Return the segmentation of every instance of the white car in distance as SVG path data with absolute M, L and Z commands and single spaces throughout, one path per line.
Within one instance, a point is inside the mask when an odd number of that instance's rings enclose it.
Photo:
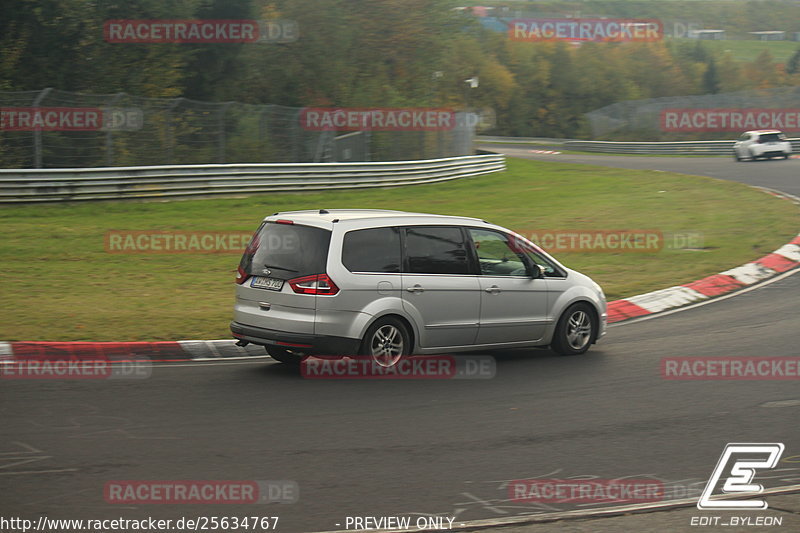
M 791 155 L 792 147 L 785 134 L 778 130 L 755 130 L 744 132 L 735 143 L 733 148 L 735 161 L 749 160 L 754 161 L 760 158 L 766 159 L 770 159 L 774 157 L 781 157 L 786 160 Z

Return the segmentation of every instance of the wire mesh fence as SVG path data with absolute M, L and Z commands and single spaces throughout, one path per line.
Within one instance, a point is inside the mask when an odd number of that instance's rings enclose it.
M 778 129 L 788 132 L 800 132 L 800 87 L 791 86 L 778 88 L 715 94 L 679 96 L 620 102 L 586 113 L 594 139 L 642 140 L 735 139 L 743 131 L 761 129 Z
M 71 168 L 177 164 L 331 162 L 338 161 L 386 161 L 442 158 L 471 154 L 474 126 L 464 113 L 456 113 L 452 129 L 429 131 L 358 131 L 330 129 L 323 131 L 312 131 L 303 127 L 300 118 L 302 109 L 277 105 L 255 105 L 236 102 L 211 103 L 180 98 L 166 99 L 137 97 L 124 93 L 105 95 L 80 94 L 48 88 L 38 91 L 0 92 L 0 168 Z

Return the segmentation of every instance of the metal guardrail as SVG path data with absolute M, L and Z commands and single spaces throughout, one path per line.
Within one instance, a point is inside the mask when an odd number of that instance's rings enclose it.
M 572 139 L 536 137 L 513 137 L 491 136 L 475 136 L 475 143 L 493 143 L 516 144 L 544 144 L 559 145 L 571 140 Z
M 660 154 L 683 155 L 730 155 L 735 141 L 731 140 L 707 141 L 654 142 L 624 142 L 571 140 L 564 143 L 563 149 L 568 150 L 605 153 L 636 154 Z
M 475 142 L 500 143 L 548 143 L 560 145 L 561 149 L 578 151 L 602 153 L 637 154 L 692 155 L 732 155 L 734 140 L 694 141 L 659 142 L 629 142 L 607 141 L 591 141 L 564 139 L 525 138 L 503 137 L 477 137 Z M 792 151 L 796 153 L 800 152 L 800 139 L 789 139 L 792 144 Z
M 622 142 L 600 141 L 584 141 L 570 140 L 563 143 L 563 150 L 569 150 L 605 153 L 636 154 L 698 155 L 732 155 L 735 141 L 731 140 L 719 141 L 693 141 L 671 142 Z M 793 153 L 800 151 L 800 139 L 790 139 Z
M 203 165 L 93 168 L 73 169 L 34 169 L 14 170 L 0 169 L 0 203 L 24 203 L 70 201 L 156 198 L 180 198 L 213 195 L 241 195 L 269 192 L 296 192 L 301 191 L 395 186 L 439 182 L 505 170 L 505 156 L 498 154 L 477 155 L 428 160 L 389 162 Z

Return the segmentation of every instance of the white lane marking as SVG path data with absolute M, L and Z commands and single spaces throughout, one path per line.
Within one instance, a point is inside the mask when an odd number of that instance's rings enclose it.
M 181 340 L 177 341 L 181 348 L 183 350 L 193 356 L 196 354 L 202 354 L 207 353 L 206 346 L 206 341 L 200 340 Z
M 0 476 L 24 475 L 45 474 L 52 473 L 71 472 L 75 472 L 79 470 L 75 468 L 69 468 L 67 469 L 56 469 L 48 470 L 30 471 L 8 472 L 0 472 Z
M 786 199 L 796 204 L 800 204 L 800 197 L 787 193 L 774 189 L 766 187 L 754 185 L 748 185 L 751 187 L 762 191 L 763 192 L 782 198 Z
M 245 357 L 237 357 L 193 359 L 186 363 L 178 362 L 158 365 L 159 369 L 182 367 L 220 366 L 230 366 L 263 363 L 265 359 L 272 359 L 268 356 L 249 356 Z
M 13 359 L 13 352 L 12 348 L 11 343 L 7 342 L 0 342 L 0 360 L 5 359 Z
M 800 262 L 800 246 L 793 244 L 787 244 L 774 251 L 773 253 L 781 255 L 793 261 Z
M 20 447 L 26 449 L 26 451 L 18 451 L 4 452 L 0 452 L 0 455 L 10 455 L 33 454 L 44 453 L 44 452 L 33 447 L 25 443 L 17 441 L 13 441 L 10 443 Z
M 219 358 L 223 356 L 222 355 L 217 348 L 217 344 L 219 343 L 212 341 L 206 341 L 205 345 L 207 346 L 214 355 L 214 356 Z
M 697 505 L 697 497 L 660 502 L 636 504 L 598 509 L 586 509 L 549 513 L 521 515 L 505 518 L 497 518 L 459 522 L 450 532 L 463 528 L 474 529 L 481 527 L 493 527 L 551 522 L 568 519 L 581 519 L 597 517 L 623 515 L 629 513 L 641 513 L 649 511 L 656 511 Z M 800 491 L 800 484 L 769 489 L 765 489 L 760 493 L 765 495 L 791 493 Z M 409 533 L 418 529 L 371 530 L 375 533 Z M 733 499 L 743 497 L 738 494 L 722 494 L 714 497 L 721 499 Z M 345 533 L 349 530 L 335 530 L 333 531 L 322 531 L 316 533 Z
M 708 299 L 708 297 L 690 288 L 678 286 L 668 288 L 659 290 L 632 297 L 625 300 L 654 313 L 668 309 L 685 305 L 698 300 Z
M 719 273 L 722 275 L 728 275 L 746 285 L 750 285 L 774 276 L 776 272 L 768 267 L 755 263 L 749 263 Z
M 751 291 L 760 289 L 775 282 L 780 281 L 789 276 L 800 273 L 800 268 L 796 268 L 786 272 L 763 282 L 738 290 L 734 292 L 684 307 L 658 313 L 620 322 L 609 324 L 608 328 L 627 325 L 643 321 L 662 317 L 722 301 Z

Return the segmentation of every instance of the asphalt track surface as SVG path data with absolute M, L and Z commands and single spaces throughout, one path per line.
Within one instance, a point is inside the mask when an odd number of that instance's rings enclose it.
M 485 150 L 500 152 L 512 157 L 521 157 L 531 159 L 558 162 L 567 162 L 633 169 L 649 169 L 705 176 L 776 189 L 800 197 L 800 159 L 783 160 L 779 159 L 736 162 L 732 157 L 659 157 L 598 155 L 590 154 L 583 155 L 573 154 L 537 154 L 531 151 L 539 146 L 522 147 L 518 144 L 509 145 L 489 143 L 477 146 Z M 550 147 L 558 151 L 559 147 Z
M 563 358 L 545 350 L 496 354 L 496 376 L 489 380 L 304 380 L 296 371 L 267 360 L 156 365 L 149 380 L 3 380 L 0 385 L 0 515 L 28 518 L 165 518 L 225 516 L 280 516 L 278 531 L 319 531 L 344 529 L 346 516 L 455 515 L 455 523 L 608 505 L 600 503 L 518 503 L 509 501 L 507 481 L 534 478 L 658 479 L 673 497 L 696 496 L 703 487 L 727 442 L 782 442 L 787 446 L 780 465 L 757 479 L 769 488 L 800 483 L 800 400 L 797 381 L 671 381 L 660 377 L 661 358 L 679 356 L 798 356 L 800 275 L 785 275 L 779 280 L 732 297 L 681 312 L 612 327 L 608 335 L 585 356 Z M 294 480 L 301 490 L 295 504 L 246 505 L 114 505 L 104 502 L 103 487 L 111 480 Z M 545 155 L 534 158 L 665 170 L 723 177 L 798 194 L 799 160 L 739 163 L 720 158 L 653 158 Z

